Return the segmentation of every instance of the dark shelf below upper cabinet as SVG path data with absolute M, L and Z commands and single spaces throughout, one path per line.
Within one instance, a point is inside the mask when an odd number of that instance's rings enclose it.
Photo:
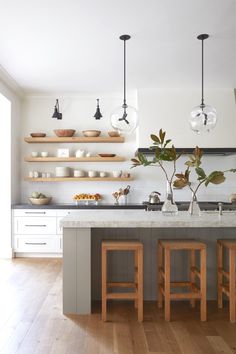
M 236 148 L 202 148 L 200 147 L 204 154 L 207 155 L 221 155 L 223 156 L 236 154 Z M 177 153 L 183 152 L 185 154 L 192 154 L 194 149 L 195 148 L 176 148 Z M 153 155 L 153 151 L 151 149 L 147 148 L 139 148 L 136 153 L 140 152 L 146 155 Z
M 52 204 L 42 205 L 22 204 L 18 204 L 12 205 L 12 209 L 146 209 L 146 205 L 142 204 L 134 203 L 133 205 L 132 203 L 128 204 L 120 204 L 118 205 L 110 203 L 102 204 L 104 203 L 98 203 L 98 205 L 92 204 L 86 205 L 81 202 L 82 203 L 78 205 L 72 204 Z

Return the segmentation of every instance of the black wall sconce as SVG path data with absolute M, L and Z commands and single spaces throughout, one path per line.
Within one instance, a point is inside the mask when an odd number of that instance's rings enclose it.
M 54 109 L 54 114 L 53 112 L 52 118 L 57 118 L 55 119 L 61 120 L 62 118 L 62 113 L 60 113 L 59 105 L 59 101 L 60 100 L 56 99 L 56 103 Z

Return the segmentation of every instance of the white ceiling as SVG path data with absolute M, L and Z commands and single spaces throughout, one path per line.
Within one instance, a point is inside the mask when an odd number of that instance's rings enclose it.
M 200 64 L 201 46 L 196 36 L 201 33 L 208 33 L 212 36 L 205 42 L 205 79 L 207 87 L 236 87 L 236 0 L 74 0 L 0 0 L 0 63 L 13 79 L 27 92 L 80 92 L 117 91 L 122 89 L 123 58 L 123 47 L 118 35 L 128 33 L 133 37 L 127 43 L 127 62 L 128 88 L 167 87 L 198 87 L 200 83 Z

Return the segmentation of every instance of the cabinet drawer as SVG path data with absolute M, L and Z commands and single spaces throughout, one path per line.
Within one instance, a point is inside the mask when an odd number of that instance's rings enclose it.
M 27 236 L 23 235 L 16 235 L 14 241 L 14 251 L 17 252 L 32 252 L 37 253 L 37 252 L 41 253 L 50 252 L 57 252 L 57 253 L 62 251 L 62 243 L 60 237 L 58 237 L 54 235 L 48 235 L 44 237 L 42 237 L 31 235 Z
M 56 210 L 52 209 L 14 209 L 14 216 L 56 216 Z
M 33 234 L 35 235 L 40 234 L 38 235 L 45 234 L 56 234 L 56 217 L 15 217 L 14 220 L 14 233 L 17 234 Z

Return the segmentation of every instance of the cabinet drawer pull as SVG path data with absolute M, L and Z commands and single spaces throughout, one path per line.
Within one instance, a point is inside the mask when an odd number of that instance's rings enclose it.
M 29 212 L 25 212 L 25 214 L 46 214 L 46 212 L 35 212 L 31 211 Z
M 44 242 L 40 242 L 42 243 L 38 242 L 25 242 L 26 245 L 45 245 L 48 243 Z
M 39 225 L 29 225 L 27 224 L 24 226 L 29 227 L 45 227 L 48 226 L 43 224 Z

